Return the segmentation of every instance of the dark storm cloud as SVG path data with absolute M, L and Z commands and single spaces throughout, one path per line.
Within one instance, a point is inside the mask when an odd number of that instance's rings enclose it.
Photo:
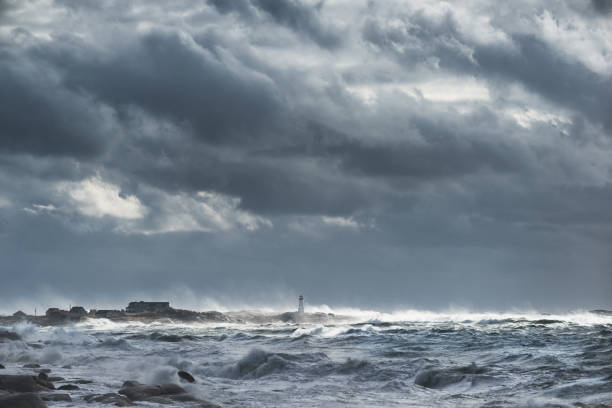
M 598 12 L 602 14 L 610 14 L 612 11 L 612 4 L 610 1 L 604 0 L 591 0 L 591 3 L 594 9 Z
M 97 128 L 90 126 L 97 121 L 94 113 L 83 107 L 80 96 L 56 87 L 42 79 L 14 72 L 20 67 L 10 67 L 9 56 L 0 56 L 0 124 L 0 151 L 9 152 L 24 152 L 45 155 L 69 155 L 79 157 L 95 156 L 103 151 L 107 135 L 100 135 Z
M 227 142 L 258 136 L 264 128 L 273 128 L 277 111 L 282 107 L 271 86 L 265 81 L 247 73 L 233 72 L 212 56 L 194 48 L 195 44 L 188 45 L 175 34 L 156 32 L 139 39 L 134 47 L 125 50 L 118 55 L 105 58 L 91 55 L 83 59 L 65 52 L 56 52 L 45 48 L 37 51 L 39 57 L 59 67 L 64 76 L 64 82 L 68 88 L 75 91 L 82 90 L 114 106 L 120 110 L 130 106 L 137 106 L 150 112 L 180 123 L 185 121 L 194 128 L 195 135 L 210 142 Z
M 335 49 L 341 44 L 341 36 L 331 28 L 322 23 L 319 14 L 320 9 L 324 6 L 324 2 L 322 1 L 313 6 L 303 4 L 298 0 L 279 1 L 269 0 L 233 0 L 229 1 L 215 0 L 209 0 L 209 3 L 213 5 L 219 12 L 224 13 L 235 11 L 239 13 L 243 18 L 252 19 L 256 18 L 254 14 L 254 10 L 260 10 L 265 14 L 269 16 L 276 22 L 293 30 L 298 34 L 303 35 L 310 39 L 323 48 Z
M 461 3 L 349 3 L 261 0 L 155 3 L 76 2 L 65 0 L 52 3 L 0 3 L 0 187 L 0 297 L 10 299 L 50 291 L 76 299 L 91 299 L 91 284 L 121 305 L 133 292 L 165 296 L 174 283 L 192 288 L 198 295 L 265 303 L 278 292 L 306 291 L 314 303 L 330 303 L 392 307 L 443 307 L 455 302 L 484 307 L 608 307 L 612 241 L 611 93 L 609 45 L 600 39 L 605 27 L 605 6 L 601 2 L 536 7 L 528 2 L 467 8 Z

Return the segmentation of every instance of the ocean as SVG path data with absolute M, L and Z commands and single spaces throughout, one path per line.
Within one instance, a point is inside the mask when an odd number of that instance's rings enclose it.
M 253 311 L 230 313 L 231 321 L 190 324 L 168 320 L 149 322 L 116 322 L 105 319 L 89 319 L 72 325 L 41 327 L 28 323 L 19 323 L 2 329 L 17 333 L 22 339 L 0 342 L 0 374 L 31 374 L 45 368 L 52 370 L 48 375 L 62 377 L 55 386 L 90 381 L 69 392 L 73 402 L 48 402 L 48 407 L 110 407 L 105 404 L 84 402 L 85 395 L 116 393 L 127 379 L 147 384 L 177 383 L 193 395 L 224 407 L 596 407 L 612 406 L 612 316 L 604 313 L 579 312 L 557 315 L 534 313 L 441 313 L 417 311 L 382 313 L 352 310 L 339 313 L 333 318 L 306 323 L 284 322 L 267 313 Z M 190 401 L 161 404 L 149 401 L 135 404 L 148 407 L 197 406 Z M 180 369 L 195 377 L 195 383 L 182 382 L 177 374 Z M 41 368 L 23 368 L 29 364 L 39 364 Z

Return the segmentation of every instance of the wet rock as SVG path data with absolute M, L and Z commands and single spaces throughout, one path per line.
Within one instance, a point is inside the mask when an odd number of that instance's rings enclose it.
M 202 400 L 188 393 L 181 387 L 175 384 L 147 385 L 142 384 L 135 381 L 127 381 L 123 384 L 123 388 L 118 393 L 124 395 L 131 401 L 141 401 L 152 402 L 162 404 L 172 404 L 175 402 L 197 402 L 201 408 L 220 408 L 219 406 L 204 400 Z
M 3 330 L 1 331 L 0 332 L 0 342 L 9 341 L 21 340 L 21 337 L 16 333 Z
M 0 365 L 0 369 L 5 369 L 5 366 L 1 364 Z
M 70 365 L 65 365 L 61 367 L 64 369 L 70 369 L 73 367 Z
M 23 368 L 40 368 L 40 365 L 35 363 L 31 363 L 23 365 Z
M 58 390 L 77 390 L 81 388 L 76 385 L 72 384 L 65 384 L 67 385 L 63 385 L 59 387 L 58 386 Z
M 82 379 L 78 379 L 74 381 L 75 383 L 80 384 L 90 384 L 94 382 L 91 380 Z
M 181 387 L 175 384 L 150 385 L 146 385 L 133 381 L 126 381 L 122 389 L 119 390 L 119 394 L 125 395 L 128 398 L 133 401 L 141 401 L 148 400 L 154 397 L 185 393 L 185 390 Z
M 51 372 L 51 369 L 45 368 L 43 368 L 39 370 L 39 373 L 43 373 L 48 374 Z
M 190 383 L 194 383 L 195 381 L 194 377 L 189 373 L 185 371 L 178 371 L 178 373 L 177 373 L 180 378 Z
M 66 380 L 62 377 L 56 376 L 51 376 L 53 377 L 48 377 L 48 381 L 55 382 L 65 381 Z
M 28 343 L 29 346 L 35 349 L 41 349 L 45 346 L 44 345 L 37 343 Z
M 32 393 L 18 393 L 20 394 L 0 395 L 0 408 L 46 408 L 47 406 L 43 400 L 41 399 L 39 395 Z
M 25 375 L 0 375 L 0 390 L 11 392 L 23 393 L 43 391 L 46 391 L 54 388 L 53 385 L 44 380 L 40 379 L 37 377 Z
M 106 394 L 93 394 L 85 396 L 84 400 L 90 403 L 114 404 L 116 406 L 122 407 L 135 405 L 128 399 L 124 396 L 114 393 L 108 393 Z
M 72 399 L 69 394 L 53 393 L 47 393 L 45 394 L 40 394 L 41 398 L 45 401 L 53 401 L 58 402 L 56 401 L 72 402 Z

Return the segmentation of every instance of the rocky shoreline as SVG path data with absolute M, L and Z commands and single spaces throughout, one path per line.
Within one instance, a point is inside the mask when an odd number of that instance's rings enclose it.
M 99 310 L 93 309 L 88 312 L 82 307 L 78 306 L 72 307 L 69 311 L 56 308 L 49 308 L 43 316 L 29 315 L 19 311 L 10 316 L 0 316 L 0 325 L 9 326 L 22 322 L 26 322 L 41 326 L 55 326 L 76 323 L 90 319 L 106 319 L 117 322 L 150 322 L 162 320 L 168 320 L 177 322 L 194 323 L 200 322 L 204 323 L 211 322 L 238 323 L 265 323 L 270 322 L 323 323 L 346 317 L 338 316 L 331 313 L 316 313 L 288 312 L 276 314 L 268 314 L 252 312 L 234 312 L 224 313 L 216 311 L 208 311 L 200 312 L 183 309 L 177 309 L 170 307 L 169 302 L 130 302 L 126 309 L 116 310 Z
M 174 383 L 160 384 L 144 384 L 131 380 L 125 381 L 122 386 L 116 393 L 73 395 L 65 391 L 74 391 L 82 389 L 78 384 L 90 384 L 94 381 L 79 379 L 66 379 L 62 377 L 51 376 L 52 370 L 48 368 L 42 368 L 36 364 L 23 365 L 21 369 L 38 371 L 38 374 L 31 375 L 23 374 L 0 374 L 0 408 L 47 408 L 46 402 L 60 401 L 69 402 L 81 401 L 89 403 L 107 404 L 120 407 L 133 406 L 138 402 L 152 402 L 162 404 L 173 404 L 177 402 L 189 403 L 189 406 L 203 408 L 220 408 L 220 406 L 205 400 L 196 397 L 188 392 L 182 387 Z M 179 372 L 180 381 L 195 382 L 195 380 L 189 373 Z M 4 369 L 4 366 L 0 365 L 0 369 Z

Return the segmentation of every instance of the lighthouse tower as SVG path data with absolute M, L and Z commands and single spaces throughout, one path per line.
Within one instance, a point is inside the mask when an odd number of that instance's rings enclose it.
M 298 308 L 298 312 L 299 314 L 303 314 L 304 312 L 304 299 L 303 295 L 299 295 L 298 299 L 299 301 Z

